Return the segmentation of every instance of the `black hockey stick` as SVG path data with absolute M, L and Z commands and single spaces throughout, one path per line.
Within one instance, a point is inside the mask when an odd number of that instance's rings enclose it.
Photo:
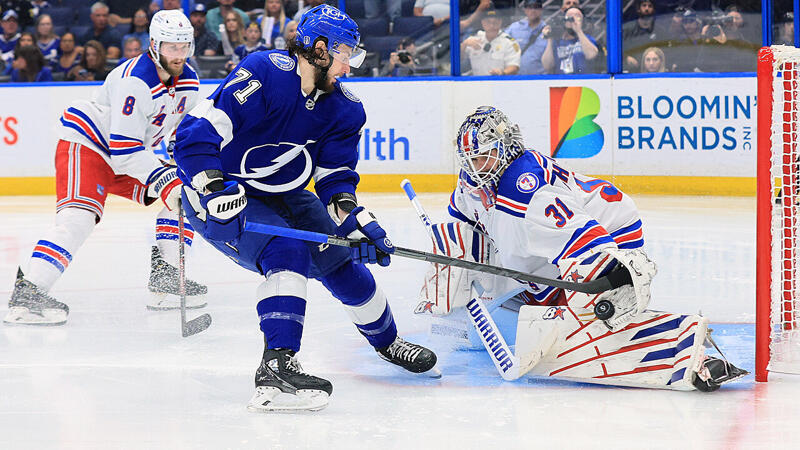
M 181 323 L 182 336 L 186 337 L 194 335 L 203 331 L 209 327 L 212 320 L 209 314 L 205 313 L 189 321 L 186 320 L 186 288 L 185 265 L 185 250 L 184 233 L 185 229 L 184 212 L 181 199 L 178 199 L 178 206 L 179 250 L 179 284 Z
M 630 276 L 627 271 L 613 272 L 607 276 L 589 282 L 579 283 L 547 278 L 505 268 L 474 262 L 467 261 L 442 255 L 438 255 L 417 250 L 399 247 L 395 247 L 394 255 L 435 263 L 450 265 L 512 278 L 522 281 L 536 283 L 591 294 L 595 294 L 603 292 L 631 283 Z M 361 240 L 343 238 L 311 231 L 293 229 L 267 224 L 247 222 L 245 226 L 245 231 L 267 235 L 278 236 L 319 243 L 347 247 L 354 247 L 360 245 Z

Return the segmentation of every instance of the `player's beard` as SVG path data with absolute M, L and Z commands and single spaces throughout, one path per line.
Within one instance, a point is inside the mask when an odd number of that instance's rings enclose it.
M 169 75 L 173 77 L 177 77 L 181 75 L 183 71 L 183 68 L 185 64 L 185 60 L 181 60 L 181 64 L 177 67 L 174 67 L 170 65 L 166 57 L 162 55 L 159 55 L 159 61 L 162 67 Z
M 329 71 L 318 70 L 315 77 L 315 86 L 316 88 L 325 92 L 329 92 L 333 91 L 335 78 L 329 75 Z

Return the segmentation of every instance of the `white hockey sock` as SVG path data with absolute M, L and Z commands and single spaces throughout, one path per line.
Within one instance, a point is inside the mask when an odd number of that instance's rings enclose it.
M 164 260 L 175 268 L 179 265 L 179 251 L 178 247 L 179 241 L 179 232 L 177 211 L 171 211 L 164 207 L 157 216 L 156 220 L 155 233 L 156 243 Z M 189 223 L 185 220 L 184 225 L 184 239 L 188 250 L 193 241 L 194 233 L 193 229 Z
M 70 263 L 75 253 L 85 241 L 94 228 L 97 217 L 95 213 L 81 208 L 69 207 L 57 212 L 55 220 L 55 227 L 45 234 L 43 238 L 37 242 L 30 259 L 25 274 L 26 279 L 45 291 L 49 291 L 50 289 Z

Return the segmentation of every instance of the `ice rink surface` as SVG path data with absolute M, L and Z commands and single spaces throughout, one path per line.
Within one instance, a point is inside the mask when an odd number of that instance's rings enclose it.
M 66 326 L 42 328 L 0 325 L 0 449 L 165 449 L 336 448 L 441 449 L 496 448 L 667 448 L 700 449 L 800 448 L 800 377 L 774 376 L 769 384 L 755 384 L 752 374 L 711 394 L 605 387 L 539 378 L 502 382 L 485 352 L 449 351 L 428 338 L 424 321 L 412 313 L 427 264 L 395 257 L 391 266 L 372 270 L 391 301 L 401 334 L 437 349 L 444 377 L 438 380 L 408 376 L 382 362 L 358 333 L 337 301 L 317 281 L 310 284 L 301 361 L 305 370 L 333 381 L 334 392 L 327 410 L 303 414 L 259 414 L 246 411 L 263 345 L 255 310 L 258 276 L 240 268 L 198 238 L 189 256 L 189 276 L 208 285 L 212 327 L 197 336 L 181 338 L 179 312 L 149 312 L 144 305 L 156 207 L 145 208 L 111 198 L 104 218 L 51 293 L 71 308 Z M 717 342 L 734 363 L 752 371 L 754 364 L 755 199 L 747 198 L 634 196 L 643 216 L 647 250 L 660 267 L 653 285 L 653 309 L 703 314 L 710 318 Z M 39 236 L 53 222 L 54 200 L 48 197 L 3 197 L 0 203 L 0 315 L 5 315 L 17 265 L 26 260 Z M 362 195 L 359 199 L 376 213 L 396 245 L 429 250 L 425 233 L 403 195 Z M 422 194 L 421 200 L 435 220 L 445 218 L 445 194 Z

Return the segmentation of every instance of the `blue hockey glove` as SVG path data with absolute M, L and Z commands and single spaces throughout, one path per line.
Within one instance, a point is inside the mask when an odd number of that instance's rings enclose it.
M 386 236 L 386 232 L 378 223 L 374 215 L 365 210 L 363 206 L 358 206 L 352 210 L 339 226 L 336 230 L 335 234 L 339 236 L 355 238 L 360 237 L 358 232 L 352 236 L 350 235 L 359 231 L 365 238 L 359 245 L 351 248 L 351 255 L 354 262 L 362 264 L 371 263 L 377 263 L 382 266 L 388 266 L 390 263 L 390 254 L 394 253 L 394 247 L 391 242 Z
M 200 198 L 200 202 L 207 212 L 206 224 L 204 237 L 214 241 L 233 242 L 237 240 L 243 231 L 245 223 L 245 218 L 242 212 L 247 204 L 247 198 L 243 187 L 234 181 L 228 181 L 223 183 L 224 188 L 210 193 Z

